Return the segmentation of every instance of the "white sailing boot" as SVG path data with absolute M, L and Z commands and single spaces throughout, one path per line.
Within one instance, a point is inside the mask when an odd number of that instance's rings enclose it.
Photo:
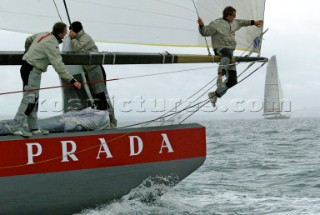
M 212 103 L 212 105 L 215 109 L 216 105 L 217 97 L 215 93 L 216 92 L 209 92 L 208 95 L 209 98 L 211 103 Z
M 222 77 L 221 79 L 217 78 L 217 83 L 216 81 L 217 88 L 221 88 L 223 85 Z
M 38 129 L 37 130 L 33 130 L 31 131 L 33 135 L 48 135 L 49 133 L 49 131 L 48 130 Z
M 15 135 L 20 136 L 27 137 L 27 138 L 32 136 L 32 133 L 22 130 L 17 130 L 12 133 Z
M 117 128 L 117 120 L 113 117 L 109 116 L 110 122 L 110 127 L 113 128 Z

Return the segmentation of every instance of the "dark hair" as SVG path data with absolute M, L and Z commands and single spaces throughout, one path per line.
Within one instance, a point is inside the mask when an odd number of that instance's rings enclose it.
M 72 23 L 70 27 L 70 30 L 74 31 L 76 33 L 80 32 L 83 28 L 82 24 L 80 23 L 82 22 L 76 21 Z
M 65 29 L 67 26 L 65 23 L 61 22 L 58 22 L 54 24 L 52 33 L 56 35 L 61 34 L 59 33 L 64 33 Z
M 229 16 L 232 16 L 233 14 L 236 10 L 236 9 L 231 6 L 227 6 L 223 11 L 223 18 L 226 19 L 228 15 Z

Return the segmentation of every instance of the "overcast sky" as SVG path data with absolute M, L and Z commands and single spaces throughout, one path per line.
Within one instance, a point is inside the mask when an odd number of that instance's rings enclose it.
M 265 36 L 262 49 L 262 56 L 269 57 L 277 55 L 279 73 L 285 98 L 291 101 L 291 107 L 292 111 L 315 107 L 320 107 L 319 93 L 320 89 L 320 49 L 320 32 L 318 28 L 320 17 L 320 2 L 316 0 L 308 0 L 300 4 L 287 0 L 267 0 L 265 16 L 265 27 L 270 29 Z M 128 116 L 128 111 L 132 115 L 142 114 L 144 108 L 149 112 L 157 111 L 153 104 L 154 99 L 164 99 L 167 111 L 174 100 L 185 99 L 203 86 L 216 75 L 216 64 L 209 69 L 203 69 L 192 72 L 185 72 L 176 74 L 109 82 L 108 86 L 109 94 L 114 97 L 118 116 Z M 218 101 L 218 106 L 230 107 L 234 100 L 244 100 L 244 106 L 251 101 L 263 101 L 266 65 L 247 80 L 231 89 L 223 98 Z M 176 71 L 192 68 L 208 67 L 208 64 L 190 64 L 186 65 L 141 65 L 119 66 L 106 66 L 108 79 L 161 72 Z M 2 81 L 0 88 L 0 92 L 16 91 L 21 89 L 21 82 L 18 66 L 0 66 Z M 140 50 L 148 52 L 154 52 L 169 51 L 173 53 L 190 52 L 206 54 L 205 50 L 194 50 L 178 48 L 151 47 L 139 48 L 131 46 L 118 46 L 107 44 L 97 44 L 101 50 L 114 51 L 135 51 Z M 15 50 L 23 51 L 25 38 L 29 35 L 0 31 L 0 50 L 4 51 Z M 16 113 L 22 94 L 0 95 L 1 109 L 1 115 L 8 115 L 12 116 Z M 42 78 L 42 87 L 60 85 L 56 74 L 51 68 Z M 47 90 L 41 92 L 40 98 L 44 99 L 53 98 L 61 102 L 60 90 Z M 41 112 L 40 116 L 57 114 L 58 109 L 43 106 L 42 108 L 49 109 L 47 113 Z M 132 103 L 124 107 L 123 101 L 135 100 L 136 104 Z M 138 105 L 140 98 L 145 99 L 142 110 Z M 210 114 L 204 112 L 210 111 L 212 107 L 208 106 L 201 113 Z M 224 110 L 216 110 L 220 114 L 224 114 Z M 160 111 L 164 108 L 160 104 Z M 240 67 L 237 72 L 242 72 Z

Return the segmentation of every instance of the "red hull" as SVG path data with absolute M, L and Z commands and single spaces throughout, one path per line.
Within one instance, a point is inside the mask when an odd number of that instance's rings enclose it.
M 61 172 L 75 170 L 81 170 L 105 167 L 110 167 L 175 160 L 190 158 L 206 157 L 206 149 L 205 128 L 201 126 L 186 128 L 182 126 L 174 126 L 174 128 L 168 126 L 164 129 L 154 128 L 146 128 L 123 130 L 98 131 L 73 133 L 51 134 L 48 136 L 39 136 L 28 139 L 17 137 L 8 137 L 0 139 L 0 177 L 44 173 Z

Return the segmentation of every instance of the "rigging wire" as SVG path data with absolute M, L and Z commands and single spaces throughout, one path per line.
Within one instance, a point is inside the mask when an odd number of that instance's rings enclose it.
M 266 62 L 267 61 L 257 61 L 255 62 L 251 62 L 244 71 L 243 71 L 236 77 L 239 77 L 244 74 L 247 70 L 257 62 L 264 62 L 263 64 L 247 76 L 237 83 L 239 83 L 241 82 L 250 76 L 256 71 L 263 66 Z M 249 50 L 253 45 L 252 43 L 241 55 L 242 57 L 247 51 L 249 54 L 245 56 L 248 57 L 254 52 L 250 51 L 250 53 Z M 210 90 L 206 90 L 205 92 L 194 101 L 195 102 L 200 98 L 206 93 Z M 239 64 L 239 62 L 235 62 L 237 63 L 227 64 L 230 65 L 235 65 Z M 263 31 L 259 37 L 262 37 L 263 35 L 267 30 L 264 32 Z M 170 120 L 177 116 L 179 114 L 175 114 L 177 115 L 171 117 L 169 120 Z M 186 118 L 188 118 L 196 112 L 200 110 L 199 108 L 198 110 L 193 113 L 189 116 Z M 180 124 L 181 123 L 187 119 L 184 119 Z M 187 112 L 183 114 L 183 115 L 187 114 Z M 205 88 L 203 87 L 200 91 Z M 214 86 L 217 84 L 212 85 Z M 190 105 L 193 103 L 188 104 Z M 163 122 L 162 125 L 164 124 Z M 189 97 L 188 99 L 190 99 Z
M 179 111 L 172 114 L 167 114 L 177 108 L 190 99 L 202 90 L 207 86 L 213 81 L 218 77 L 216 77 L 211 81 L 195 93 L 183 102 L 173 108 L 167 112 L 163 114 L 159 117 L 153 120 L 151 120 L 151 122 L 155 121 L 159 119 L 162 119 L 166 117 L 171 116 L 168 120 L 170 120 L 174 118 L 180 113 L 183 111 Z M 237 77 L 239 77 L 241 76 L 250 68 L 257 62 L 264 62 L 261 66 L 256 69 L 240 81 L 237 83 L 239 84 L 258 70 L 267 62 L 265 61 L 257 61 L 255 62 L 251 62 L 247 67 L 247 68 L 242 71 Z M 195 100 L 191 103 L 185 108 L 183 110 L 189 109 L 189 108 L 192 104 L 193 103 L 200 99 L 203 95 L 209 91 L 209 89 L 203 93 Z M 247 51 L 249 54 L 245 56 L 248 57 L 253 53 L 248 50 L 253 46 L 252 44 L 240 55 L 243 56 Z M 203 105 L 183 120 L 178 123 L 180 124 L 190 117 L 196 112 L 200 110 L 205 104 Z M 227 64 L 230 65 L 236 65 L 240 63 L 238 62 L 234 63 Z M 207 100 L 206 105 L 211 100 L 207 99 L 206 102 Z M 199 104 L 198 102 L 197 104 L 192 106 L 193 107 Z M 162 125 L 166 122 L 164 122 L 160 125 Z M 215 82 L 214 87 L 216 84 Z M 187 114 L 187 113 L 188 112 L 184 113 Z
M 90 82 L 85 82 L 81 84 L 85 84 L 89 85 L 101 82 L 106 82 L 122 80 L 133 79 L 145 77 L 149 77 L 154 76 L 172 74 L 177 73 L 186 72 L 205 69 L 212 68 L 212 66 L 208 67 L 201 67 L 189 69 L 180 70 L 176 71 L 172 71 L 159 73 L 144 75 L 134 76 L 130 76 L 121 78 L 117 78 L 105 80 L 101 80 Z M 0 96 L 3 95 L 19 93 L 35 91 L 40 90 L 44 90 L 51 89 L 69 87 L 74 85 L 71 84 L 67 84 L 65 85 L 53 86 L 40 88 L 36 88 L 31 90 L 23 90 L 7 92 L 0 93 Z
M 255 62 L 251 62 L 250 65 L 246 66 L 248 67 L 242 71 L 237 77 L 239 77 L 245 73 L 252 65 L 254 65 Z M 191 103 L 188 105 L 192 105 L 192 103 L 196 102 L 198 100 L 205 94 L 209 91 L 209 89 L 207 90 L 203 93 L 196 99 Z M 217 79 L 217 77 L 216 77 L 202 88 L 194 94 L 194 95 L 199 92 L 207 86 L 213 81 Z M 168 120 L 174 119 L 173 118 L 176 116 L 173 116 L 169 119 Z M 192 95 L 191 97 L 189 97 L 186 101 L 190 99 L 191 99 Z M 213 86 L 213 87 L 216 86 L 216 82 Z M 188 114 L 186 113 L 182 115 Z
M 200 17 L 196 4 L 195 4 L 194 0 L 191 0 L 193 4 L 198 18 Z
M 212 81 L 216 79 L 216 78 L 212 80 L 209 83 L 192 95 L 183 102 L 182 102 L 178 105 L 172 108 L 171 110 L 164 114 L 159 117 L 165 119 L 166 117 L 170 117 L 170 118 L 166 120 L 169 121 L 175 118 L 176 117 L 185 110 L 188 110 L 197 106 L 203 102 L 199 102 L 195 104 L 194 103 L 199 100 L 199 99 L 203 97 L 203 95 L 209 91 L 209 89 L 205 90 L 205 92 L 203 93 L 196 99 L 192 102 L 190 103 L 184 108 L 180 111 L 175 111 L 174 114 L 168 114 L 168 113 L 181 106 L 188 101 L 199 92 L 210 84 L 211 84 Z M 163 125 L 166 123 L 164 122 L 163 122 L 159 125 Z M 182 115 L 182 116 L 187 113 L 187 112 Z M 198 108 L 197 111 L 199 110 Z M 207 100 L 209 100 L 208 98 Z
M 212 55 L 210 51 L 210 50 L 206 37 L 204 37 L 207 49 L 209 57 L 210 56 L 212 56 Z M 198 18 L 200 18 L 200 16 L 196 5 L 194 1 L 195 0 L 191 0 L 193 4 Z
M 141 127 L 144 127 L 148 125 L 153 122 L 155 122 L 160 119 L 163 119 L 163 117 L 159 116 L 161 117 L 158 117 L 154 119 L 138 123 L 133 124 L 131 125 L 120 127 L 117 128 L 124 128 L 133 127 L 135 126 L 144 124 L 145 125 Z M 205 99 L 207 100 L 202 101 L 187 108 L 185 108 L 177 112 L 172 113 L 167 115 L 168 116 L 174 115 L 174 114 L 183 112 L 187 110 L 195 107 L 203 103 L 208 103 L 209 99 Z
M 262 64 L 250 73 L 237 83 L 237 85 L 244 81 L 246 79 L 257 71 L 264 66 L 267 62 L 265 62 Z M 208 103 L 209 103 L 209 101 L 211 100 L 207 99 L 207 102 L 201 106 L 195 111 L 191 112 L 191 114 L 190 114 L 181 121 L 178 123 L 180 124 L 182 123 L 189 118 L 194 114 L 199 111 L 202 107 Z M 242 74 L 249 68 L 253 65 L 249 65 L 238 77 Z
M 69 23 L 70 26 L 71 24 L 71 20 L 69 14 L 68 8 L 67 5 L 66 0 L 63 0 L 66 12 Z
M 188 101 L 189 100 L 198 93 L 200 92 L 215 80 L 218 78 L 216 76 L 215 78 L 209 81 L 204 87 L 200 88 L 200 90 L 199 90 L 188 98 L 183 102 L 177 106 L 176 105 L 175 109 L 182 105 L 184 103 Z M 208 89 L 203 92 L 205 93 L 203 93 L 196 99 L 191 103 L 189 103 L 189 105 L 185 108 L 190 108 L 188 107 L 192 106 L 193 103 L 197 101 L 205 95 L 203 94 L 205 94 L 211 89 Z M 169 120 L 173 119 L 175 117 L 177 117 L 175 116 L 179 114 L 177 114 L 168 119 Z M 172 108 L 171 112 L 173 110 Z M 215 83 L 214 86 L 216 85 Z
M 196 112 L 200 110 L 202 107 L 199 108 L 191 114 L 186 117 L 183 121 L 179 122 L 181 124 L 183 122 L 192 115 Z M 195 99 L 194 103 L 195 102 L 201 98 L 204 94 L 208 93 L 209 89 L 204 92 L 196 99 Z M 242 73 L 237 76 L 238 77 L 242 75 L 249 67 L 247 67 Z M 184 113 L 181 117 L 187 114 L 187 113 L 188 112 Z M 174 116 L 169 119 L 169 120 L 173 118 L 174 117 L 176 116 Z M 212 86 L 216 86 L 216 82 L 215 84 Z M 209 98 L 208 101 L 206 104 L 209 102 Z M 193 103 L 188 104 L 190 105 Z
M 148 123 L 146 125 L 150 124 L 152 122 L 156 121 L 160 119 L 165 119 L 166 117 L 170 117 L 170 118 L 166 120 L 168 121 L 174 118 L 184 111 L 195 107 L 204 102 L 200 102 L 193 105 L 192 104 L 200 99 L 205 94 L 210 90 L 208 89 L 204 91 L 206 92 L 203 93 L 196 99 L 186 107 L 180 111 L 176 111 L 173 113 L 169 113 L 171 112 L 175 109 L 176 109 L 180 106 L 186 102 L 194 96 L 200 92 L 215 80 L 216 80 L 217 77 L 213 78 L 215 79 L 209 81 L 206 85 L 189 97 L 183 102 L 176 106 L 171 109 L 165 113 L 158 117 L 152 120 L 135 124 L 133 125 L 140 125 L 146 123 Z M 206 98 L 206 103 L 199 108 L 191 114 L 187 116 L 184 120 L 180 121 L 179 124 L 180 124 L 190 117 L 199 110 L 211 100 L 207 99 Z M 250 74 L 240 81 L 237 83 L 241 83 L 244 80 L 250 76 L 263 66 L 263 65 L 267 62 L 263 61 L 265 63 L 252 72 Z M 248 67 L 242 71 L 237 77 L 239 77 L 245 73 L 255 62 L 251 62 L 250 65 L 246 66 Z M 161 125 L 163 125 L 167 122 L 165 121 L 160 124 Z M 185 112 L 182 116 L 188 113 L 189 112 Z M 215 84 L 212 86 L 216 86 L 216 82 Z M 228 65 L 232 65 L 234 64 L 230 64 Z M 259 62 L 261 62 L 260 61 L 256 61 Z
M 205 100 L 205 103 L 198 108 L 199 109 L 193 112 L 190 113 L 192 114 L 190 114 L 185 118 L 178 123 L 181 124 L 193 115 L 197 112 L 204 106 L 210 102 L 210 99 Z
M 201 67 L 189 69 L 185 69 L 176 71 L 163 72 L 159 73 L 151 74 L 146 75 L 132 76 L 127 77 L 119 78 L 117 80 L 132 79 L 146 77 L 162 75 L 171 74 L 177 73 L 186 72 L 197 70 L 208 69 L 208 68 L 212 68 L 212 66 L 208 67 Z
M 190 109 L 197 107 L 198 108 L 178 123 L 180 124 L 182 123 L 189 118 L 194 114 L 199 111 L 202 107 L 209 103 L 210 101 L 209 99 L 193 104 L 196 101 L 200 99 L 203 95 L 209 91 L 210 90 L 207 90 L 203 93 L 192 103 L 191 103 L 186 107 L 179 111 L 175 111 L 174 113 L 169 113 L 171 112 L 175 109 L 176 109 L 184 103 L 190 99 L 210 84 L 214 80 L 218 78 L 216 77 L 203 87 L 184 101 L 177 106 L 174 107 L 165 113 L 158 117 L 154 119 L 126 126 L 124 126 L 124 128 L 131 127 L 139 125 L 144 125 L 141 127 L 144 127 L 148 125 L 153 122 L 156 122 L 161 119 L 165 119 L 166 117 L 170 117 L 170 118 L 160 124 L 160 126 L 165 124 L 168 121 L 174 118 L 181 113 Z M 237 83 L 239 84 L 261 68 L 266 62 L 262 61 L 264 62 L 261 66 L 257 68 L 244 78 L 240 81 Z M 250 68 L 253 64 L 252 63 L 237 77 L 239 77 Z M 183 115 L 187 114 L 189 112 L 185 112 Z M 215 83 L 214 86 L 216 85 Z
M 55 6 L 56 10 L 61 22 L 62 22 L 62 18 L 60 14 L 59 10 L 55 1 L 56 0 L 53 0 L 53 2 Z
M 263 63 L 257 68 L 242 79 L 237 83 L 239 84 L 240 83 L 249 77 L 261 68 L 267 63 L 266 61 L 262 61 Z

